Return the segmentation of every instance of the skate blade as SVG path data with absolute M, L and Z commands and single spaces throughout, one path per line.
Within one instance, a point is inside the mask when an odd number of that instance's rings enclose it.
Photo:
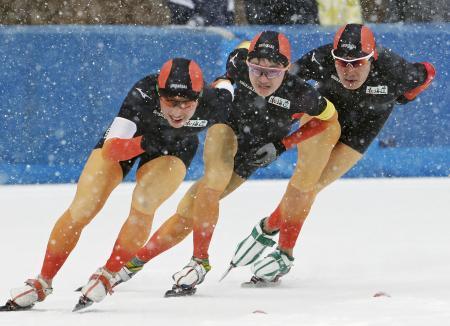
M 279 280 L 270 282 L 262 280 L 256 280 L 258 281 L 250 280 L 252 281 L 245 282 L 241 284 L 241 287 L 244 288 L 267 288 L 276 287 L 280 285 L 281 281 Z
M 228 268 L 224 273 L 219 280 L 220 283 L 231 271 L 235 266 L 232 264 L 230 264 Z
M 76 312 L 86 308 L 92 305 L 95 302 L 90 299 L 84 296 L 81 296 L 78 302 L 73 309 L 72 312 Z
M 111 285 L 112 290 L 113 289 L 117 286 L 125 282 L 121 280 L 119 281 L 118 281 Z
M 0 307 L 0 312 L 22 311 L 30 310 L 30 309 L 34 307 L 34 304 L 29 305 L 24 307 L 20 306 L 12 301 L 13 300 L 8 300 L 5 305 L 1 306 Z
M 190 296 L 195 294 L 196 292 L 196 288 L 194 287 L 188 287 L 184 288 L 179 286 L 174 285 L 172 289 L 167 291 L 166 292 L 164 296 L 165 297 L 175 297 Z

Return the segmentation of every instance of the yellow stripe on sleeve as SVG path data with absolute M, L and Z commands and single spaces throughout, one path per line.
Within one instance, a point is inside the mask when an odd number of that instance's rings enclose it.
M 325 97 L 325 99 L 327 103 L 326 107 L 320 115 L 314 117 L 321 120 L 327 120 L 329 119 L 335 114 L 336 110 L 334 104 L 327 99 Z
M 248 50 L 250 46 L 251 42 L 247 40 L 246 40 L 242 42 L 236 47 L 236 49 L 240 48 L 244 48 Z

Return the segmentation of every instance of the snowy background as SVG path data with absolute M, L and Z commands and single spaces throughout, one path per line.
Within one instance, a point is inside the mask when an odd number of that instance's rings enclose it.
M 105 263 L 122 223 L 128 212 L 133 184 L 120 185 L 98 216 L 85 230 L 77 247 L 54 281 L 54 293 L 32 311 L 0 314 L 0 325 L 27 325 L 64 326 L 137 324 L 142 325 L 256 325 L 398 326 L 443 326 L 450 320 L 450 205 L 449 201 L 450 179 L 446 178 L 412 179 L 347 179 L 336 182 L 319 196 L 297 244 L 295 252 L 295 266 L 276 289 L 241 289 L 240 284 L 251 276 L 249 268 L 234 269 L 224 281 L 218 282 L 232 255 L 236 244 L 249 233 L 255 223 L 274 208 L 286 186 L 286 181 L 251 181 L 224 200 L 221 206 L 221 215 L 210 252 L 212 270 L 193 298 L 163 298 L 164 292 L 171 287 L 171 274 L 181 268 L 190 258 L 192 247 L 191 237 L 153 261 L 131 281 L 118 287 L 114 295 L 80 313 L 71 312 L 78 298 L 75 288 L 84 283 L 95 269 Z M 11 289 L 39 272 L 49 233 L 56 219 L 67 207 L 75 192 L 75 185 L 44 185 L 40 186 L 1 186 L 0 193 L 3 221 L 0 236 L 3 252 L 0 273 L 0 294 L 5 302 Z M 186 182 L 156 213 L 154 229 L 173 213 L 179 200 L 190 184 Z M 373 297 L 380 291 L 390 296 Z
M 295 250 L 295 266 L 276 289 L 242 289 L 239 284 L 252 276 L 248 268 L 235 269 L 222 283 L 217 282 L 227 267 L 237 243 L 248 235 L 253 225 L 275 208 L 286 185 L 286 180 L 250 181 L 221 203 L 221 215 L 211 247 L 210 258 L 213 268 L 194 297 L 163 299 L 163 293 L 172 286 L 170 276 L 187 263 L 192 253 L 192 237 L 154 260 L 131 281 L 118 287 L 114 295 L 82 312 L 71 313 L 79 294 L 73 290 L 85 283 L 94 270 L 106 262 L 120 228 L 128 213 L 133 183 L 125 183 L 118 187 L 96 219 L 86 228 L 76 248 L 54 281 L 54 293 L 31 311 L 0 314 L 0 325 L 91 326 L 138 324 L 214 326 L 228 325 L 263 326 L 443 326 L 450 322 L 450 146 L 449 67 L 450 24 L 436 18 L 428 25 L 408 14 L 404 20 L 416 23 L 371 24 L 379 43 L 394 50 L 412 62 L 430 61 L 437 67 L 437 76 L 430 88 L 415 101 L 396 110 L 365 156 L 346 177 L 439 176 L 443 178 L 377 179 L 346 179 L 337 181 L 319 196 L 303 229 Z M 157 70 L 169 57 L 184 56 L 195 59 L 201 66 L 208 81 L 223 73 L 226 56 L 236 45 L 262 31 L 261 26 L 237 26 L 221 28 L 152 27 L 108 24 L 130 24 L 126 9 L 134 14 L 138 24 L 165 24 L 169 15 L 157 9 L 163 1 L 129 1 L 104 1 L 119 21 L 103 20 L 109 11 L 95 5 L 97 1 L 30 1 L 12 0 L 1 5 L 0 38 L 1 83 L 0 90 L 0 204 L 2 210 L 0 288 L 0 300 L 7 301 L 10 287 L 18 287 L 28 278 L 36 276 L 40 270 L 49 234 L 57 218 L 68 206 L 75 192 L 75 185 L 17 185 L 35 183 L 72 183 L 76 181 L 88 154 L 117 112 L 124 97 L 135 81 Z M 270 26 L 289 35 L 295 59 L 313 48 L 332 41 L 336 26 Z M 291 150 L 273 165 L 257 173 L 258 178 L 290 177 L 296 156 Z M 186 182 L 157 212 L 153 230 L 172 214 L 190 183 Z M 423 3 L 438 16 L 445 17 L 444 1 L 407 1 L 417 11 L 417 4 Z M 188 173 L 188 179 L 197 179 L 202 172 L 201 149 Z M 379 21 L 373 7 L 362 10 L 366 21 Z M 1 24 L 43 24 L 102 23 L 106 25 L 49 25 L 22 26 Z M 53 10 L 54 20 L 40 13 L 39 9 Z M 333 5 L 343 1 L 328 1 Z
M 116 115 L 125 96 L 134 83 L 145 75 L 156 72 L 165 61 L 176 56 L 188 57 L 197 61 L 203 69 L 207 82 L 224 73 L 226 57 L 236 45 L 251 38 L 263 29 L 259 26 L 202 29 L 168 26 L 163 28 L 138 26 L 0 26 L 0 61 L 1 65 L 0 102 L 0 184 L 61 183 L 76 182 L 89 153 Z M 346 176 L 355 177 L 450 176 L 450 170 L 450 109 L 449 60 L 450 24 L 392 25 L 377 24 L 372 26 L 379 44 L 392 49 L 412 62 L 430 61 L 436 66 L 437 74 L 431 86 L 413 102 L 396 108 L 380 134 L 370 147 L 366 155 Z M 335 27 L 293 25 L 269 27 L 286 34 L 292 45 L 293 60 L 314 48 L 332 41 Z M 254 176 L 261 178 L 290 178 L 297 155 L 294 151 L 290 151 L 266 169 L 262 169 Z M 196 155 L 187 176 L 189 180 L 197 179 L 203 172 L 202 155 Z

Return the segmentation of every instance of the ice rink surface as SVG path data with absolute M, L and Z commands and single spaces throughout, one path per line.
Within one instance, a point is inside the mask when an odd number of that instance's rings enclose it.
M 250 181 L 221 203 L 221 216 L 210 251 L 210 261 L 213 268 L 195 296 L 182 298 L 163 298 L 164 292 L 171 287 L 171 275 L 187 263 L 192 253 L 192 237 L 149 263 L 133 280 L 118 287 L 112 296 L 80 313 L 71 312 L 78 298 L 75 288 L 85 283 L 94 270 L 106 262 L 122 223 L 127 216 L 133 184 L 123 184 L 115 192 L 95 220 L 85 229 L 78 245 L 54 281 L 54 293 L 32 311 L 0 313 L 0 325 L 78 326 L 129 325 L 183 325 L 210 326 L 229 325 L 258 326 L 293 325 L 312 326 L 415 325 L 419 326 L 448 325 L 450 321 L 450 178 L 428 179 L 374 179 L 360 180 L 348 179 L 337 182 L 320 194 L 303 229 L 295 250 L 295 266 L 276 289 L 242 289 L 239 284 L 251 277 L 249 268 L 234 269 L 222 283 L 217 281 L 226 268 L 238 241 L 247 236 L 256 222 L 274 209 L 286 185 L 286 181 Z M 50 230 L 57 218 L 67 207 L 75 192 L 75 185 L 45 185 L 39 186 L 0 186 L 1 213 L 0 245 L 2 249 L 0 275 L 0 300 L 7 302 L 10 287 L 19 287 L 27 278 L 34 277 L 39 272 Z M 175 211 L 177 203 L 190 184 L 186 183 L 157 211 L 153 230 Z M 380 292 L 386 295 L 373 297 Z

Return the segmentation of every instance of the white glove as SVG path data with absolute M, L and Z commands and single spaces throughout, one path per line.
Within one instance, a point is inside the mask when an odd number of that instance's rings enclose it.
M 280 156 L 286 149 L 282 143 L 280 141 L 279 143 L 275 142 L 276 143 L 269 143 L 264 145 L 256 151 L 254 155 L 255 159 L 250 163 L 251 165 L 260 167 L 264 167 L 270 164 L 276 160 L 278 156 Z

